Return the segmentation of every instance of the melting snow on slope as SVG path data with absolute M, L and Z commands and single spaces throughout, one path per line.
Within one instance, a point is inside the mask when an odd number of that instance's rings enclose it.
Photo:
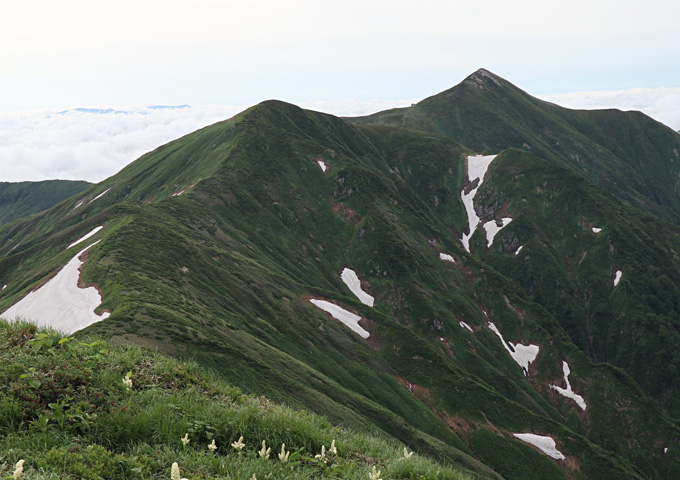
M 618 284 L 622 276 L 622 271 L 618 270 L 617 270 L 615 274 L 614 284 L 615 288 Z
M 489 246 L 492 245 L 494 239 L 496 235 L 501 229 L 509 224 L 513 219 L 509 217 L 505 217 L 501 219 L 501 224 L 502 225 L 498 226 L 495 220 L 484 223 L 483 227 L 486 233 L 487 242 Z
M 539 345 L 528 345 L 506 343 L 502 335 L 493 322 L 489 322 L 488 326 L 499 338 L 504 347 L 515 361 L 521 366 L 526 377 L 528 373 L 529 364 L 535 360 L 539 352 Z
M 568 398 L 573 399 L 582 410 L 586 411 L 586 403 L 583 398 L 583 397 L 573 392 L 568 377 L 570 373 L 570 369 L 566 361 L 563 361 L 563 369 L 564 379 L 566 384 L 566 388 L 562 388 L 555 385 L 550 385 L 550 388 L 555 390 L 562 395 Z
M 322 160 L 318 160 L 317 163 L 323 172 L 325 173 L 327 169 L 327 166 Z
M 515 256 L 519 254 L 523 247 L 524 246 L 520 246 L 516 251 L 514 255 L 515 255 Z
M 344 268 L 341 274 L 341 277 L 343 281 L 357 298 L 364 304 L 373 307 L 374 303 L 374 297 L 373 297 L 361 289 L 361 283 L 356 273 L 352 270 L 348 268 Z
M 466 196 L 464 189 L 461 193 L 461 197 L 467 213 L 468 219 L 469 234 L 463 234 L 461 241 L 468 252 L 470 252 L 469 244 L 469 240 L 480 220 L 477 216 L 474 207 L 473 199 L 477 191 L 482 184 L 487 170 L 490 164 L 497 155 L 492 155 L 486 156 L 478 155 L 478 156 L 468 156 L 468 177 L 471 183 L 479 177 L 479 182 L 476 188 L 469 191 Z
M 112 187 L 107 188 L 105 191 L 98 195 L 93 199 L 88 202 L 88 204 L 89 204 L 95 201 L 100 198 L 104 195 L 111 190 Z
M 79 257 L 98 241 L 78 252 L 51 280 L 37 290 L 31 292 L 1 315 L 6 319 L 22 318 L 40 326 L 51 327 L 68 334 L 75 332 L 110 316 L 108 312 L 98 316 L 94 311 L 101 303 L 101 296 L 95 287 L 78 288 L 79 270 L 83 263 Z
M 527 433 L 522 433 L 520 434 L 516 433 L 512 434 L 519 439 L 536 447 L 547 455 L 555 459 L 562 460 L 566 458 L 560 451 L 556 449 L 556 443 L 551 437 L 538 435 Z
M 439 256 L 440 260 L 455 263 L 455 262 L 454 258 L 450 255 L 445 253 L 440 253 Z
M 353 331 L 365 339 L 369 337 L 370 333 L 357 324 L 361 319 L 361 317 L 350 312 L 334 304 L 327 301 L 315 299 L 310 299 L 310 302 L 319 308 L 325 311 L 338 320 L 347 326 Z
M 459 321 L 459 326 L 460 324 L 461 328 L 465 328 L 469 330 L 471 332 L 473 332 L 473 329 L 466 323 L 462 321 Z
M 592 228 L 592 232 L 598 234 L 596 233 L 600 233 L 602 229 L 601 228 L 593 227 Z
M 77 240 L 69 245 L 68 245 L 67 249 L 71 248 L 72 247 L 89 238 L 99 232 L 103 227 L 104 226 L 98 226 L 90 232 Z

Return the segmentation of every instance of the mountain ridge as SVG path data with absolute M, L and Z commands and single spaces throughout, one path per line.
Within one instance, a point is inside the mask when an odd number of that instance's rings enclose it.
M 17 219 L 43 211 L 83 190 L 92 184 L 85 181 L 54 180 L 36 182 L 0 182 L 0 226 Z
M 677 224 L 680 210 L 677 182 L 680 166 L 680 138 L 668 127 L 653 120 L 640 112 L 622 112 L 618 110 L 571 110 L 534 98 L 509 82 L 481 68 L 456 86 L 423 100 L 414 106 L 386 111 L 363 117 L 348 118 L 350 122 L 360 125 L 381 124 L 437 132 L 479 152 L 489 150 L 495 152 L 512 147 L 530 151 L 553 164 L 574 170 L 599 187 L 640 208 Z
M 380 432 L 482 474 L 481 463 L 505 478 L 660 478 L 677 471 L 678 425 L 623 369 L 593 362 L 571 337 L 546 301 L 542 303 L 508 264 L 541 254 L 537 240 L 521 232 L 546 225 L 550 203 L 565 207 L 558 184 L 541 184 L 548 173 L 560 179 L 563 170 L 510 149 L 493 160 L 473 205 L 483 221 L 513 216 L 488 245 L 483 228 L 472 228 L 469 253 L 459 241 L 468 224 L 461 193 L 470 181 L 466 168 L 471 149 L 441 135 L 385 126 L 356 126 L 329 115 L 307 111 L 282 102 L 271 101 L 150 152 L 117 175 L 45 213 L 0 228 L 0 282 L 7 286 L 0 294 L 2 312 L 73 256 L 64 247 L 101 225 L 82 272 L 82 282 L 98 285 L 110 317 L 87 328 L 80 334 L 97 333 L 117 344 L 136 344 L 181 357 L 192 357 L 244 390 L 324 414 L 337 423 Z M 370 335 L 366 341 L 309 302 L 310 298 L 328 300 L 357 315 Z M 515 437 L 527 433 L 551 437 L 566 460 L 553 459 Z M 358 300 L 340 277 L 344 268 L 351 268 L 375 302 L 373 308 Z M 585 411 L 550 385 L 565 386 L 563 361 L 570 367 L 569 384 L 588 403 Z M 572 186 L 573 195 L 587 191 L 595 203 L 607 201 L 626 212 L 618 200 L 583 182 Z M 538 345 L 539 353 L 524 371 L 510 352 L 518 345 Z M 537 237 L 557 259 L 566 247 L 545 235 Z M 676 229 L 649 215 L 645 220 L 671 239 Z M 589 255 L 601 258 L 601 245 L 585 243 Z M 524 194 L 536 195 L 525 212 L 519 208 Z M 517 161 L 535 169 L 507 173 Z M 594 262 L 597 286 L 607 270 Z M 513 255 L 516 240 L 527 240 L 520 256 Z M 625 270 L 621 286 L 632 285 Z M 560 263 L 541 262 L 556 271 Z M 638 229 L 638 218 L 627 219 Z

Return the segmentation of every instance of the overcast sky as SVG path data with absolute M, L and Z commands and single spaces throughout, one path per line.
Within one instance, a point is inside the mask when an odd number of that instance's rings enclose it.
M 51 178 L 82 178 L 98 182 L 151 148 L 265 99 L 274 98 L 337 114 L 359 114 L 416 101 L 453 86 L 482 66 L 534 95 L 571 107 L 639 109 L 677 130 L 680 126 L 680 35 L 676 21 L 680 18 L 680 2 L 668 0 L 626 1 L 593 0 L 509 2 L 505 0 L 468 1 L 334 0 L 243 1 L 205 0 L 178 1 L 134 0 L 3 0 L 0 23 L 0 180 L 18 181 Z M 72 111 L 76 107 L 113 107 L 111 113 Z M 143 107 L 190 104 L 192 108 L 155 110 Z

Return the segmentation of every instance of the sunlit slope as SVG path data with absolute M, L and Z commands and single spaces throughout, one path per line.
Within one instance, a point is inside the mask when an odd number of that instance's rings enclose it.
M 622 200 L 678 224 L 680 217 L 680 188 L 678 184 L 680 169 L 680 134 L 639 112 L 623 112 L 616 110 L 587 111 L 567 109 L 535 98 L 503 79 L 481 68 L 455 87 L 428 98 L 411 107 L 390 110 L 365 117 L 350 119 L 353 123 L 361 125 L 387 125 L 440 133 L 480 152 L 487 150 L 496 153 L 507 148 L 516 148 L 528 151 L 554 164 L 577 172 L 599 187 L 615 195 Z
M 130 343 L 196 359 L 244 390 L 319 412 L 336 422 L 392 436 L 429 455 L 448 460 L 487 477 L 523 478 L 661 478 L 676 457 L 677 429 L 660 408 L 649 400 L 629 376 L 606 365 L 596 367 L 572 342 L 556 318 L 532 300 L 523 287 L 498 273 L 476 255 L 485 252 L 480 233 L 472 233 L 470 255 L 460 243 L 460 233 L 469 227 L 460 193 L 465 183 L 465 148 L 443 136 L 382 127 L 358 128 L 332 116 L 308 112 L 282 102 L 264 102 L 231 121 L 209 127 L 211 136 L 225 139 L 224 154 L 215 155 L 184 193 L 176 178 L 188 178 L 178 163 L 190 147 L 200 156 L 201 144 L 191 135 L 151 152 L 92 191 L 93 199 L 111 185 L 122 185 L 142 196 L 117 196 L 115 188 L 93 201 L 90 214 L 76 218 L 70 211 L 55 209 L 17 229 L 0 229 L 0 234 L 20 243 L 16 251 L 0 260 L 0 281 L 9 285 L 0 295 L 2 311 L 72 258 L 66 246 L 101 224 L 84 267 L 82 282 L 96 285 L 102 293 L 102 308 L 112 315 L 83 331 L 101 333 L 116 343 Z M 366 339 L 312 304 L 309 299 L 327 300 L 360 317 L 359 325 L 370 334 Z M 345 267 L 352 269 L 374 302 L 372 307 L 361 302 L 340 277 Z M 556 459 L 514 435 L 528 433 L 551 439 L 564 459 Z M 571 387 L 588 402 L 586 411 L 549 385 L 565 386 L 562 364 L 569 362 Z M 628 422 L 626 436 L 610 436 L 612 403 L 627 401 L 616 420 Z M 539 347 L 524 371 L 513 354 L 519 345 Z M 166 177 L 164 195 L 153 195 L 154 175 L 144 165 L 152 165 Z M 36 241 L 21 233 L 34 228 L 43 233 Z

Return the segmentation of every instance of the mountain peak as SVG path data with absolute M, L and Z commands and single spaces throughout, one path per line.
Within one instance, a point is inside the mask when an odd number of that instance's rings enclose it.
M 469 85 L 473 86 L 476 88 L 483 89 L 488 83 L 489 80 L 494 83 L 498 86 L 502 86 L 501 79 L 495 75 L 491 72 L 483 68 L 480 68 L 465 79 L 463 83 Z

